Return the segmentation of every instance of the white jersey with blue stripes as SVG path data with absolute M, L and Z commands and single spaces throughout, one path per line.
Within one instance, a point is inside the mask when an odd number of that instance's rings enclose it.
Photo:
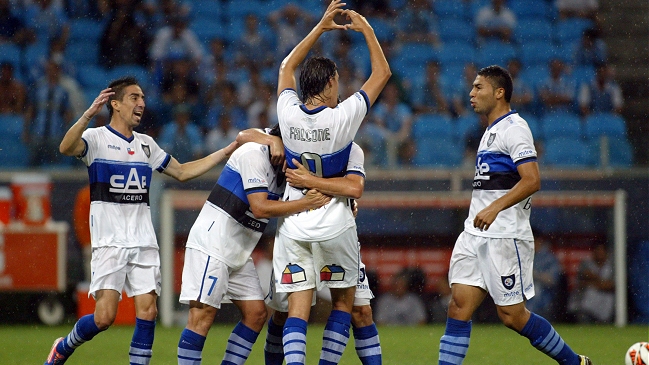
M 220 260 L 230 267 L 235 269 L 243 266 L 250 256 L 268 223 L 268 219 L 258 219 L 252 214 L 247 196 L 253 193 L 264 192 L 268 193 L 268 199 L 278 200 L 285 188 L 283 174 L 278 174 L 281 170 L 281 166 L 273 167 L 270 162 L 269 146 L 250 142 L 240 147 L 231 155 L 190 231 L 186 247 L 196 249 Z
M 527 198 L 511 207 L 500 212 L 488 230 L 482 231 L 472 226 L 475 216 L 494 201 L 506 194 L 521 178 L 517 169 L 520 164 L 537 161 L 537 153 L 535 149 L 532 134 L 526 121 L 522 118 L 515 111 L 511 111 L 493 122 L 486 130 L 481 140 L 477 154 L 472 196 L 468 217 L 464 226 L 464 230 L 472 235 L 495 238 L 512 238 L 524 240 L 533 240 L 533 236 L 529 221 L 531 209 L 531 197 Z
M 85 129 L 82 138 L 86 147 L 80 158 L 88 168 L 91 195 L 90 220 L 91 243 L 93 248 L 110 246 L 115 247 L 158 247 L 155 233 L 151 219 L 149 201 L 149 188 L 153 169 L 163 172 L 172 157 L 161 149 L 150 136 L 134 132 L 129 139 L 109 126 Z
M 278 118 L 286 154 L 286 160 L 289 168 L 293 168 L 292 158 L 294 158 L 318 176 L 327 178 L 344 176 L 347 172 L 354 137 L 369 109 L 369 99 L 363 90 L 357 92 L 333 108 L 322 106 L 312 110 L 307 109 L 299 99 L 295 90 L 286 89 L 279 95 L 277 107 Z M 319 241 L 333 239 L 351 227 L 355 227 L 355 221 L 351 213 L 348 198 L 334 197 L 330 203 L 318 209 L 293 215 L 280 220 L 278 224 L 279 233 L 291 239 L 303 241 Z M 287 186 L 283 200 L 297 200 L 303 197 L 302 190 Z

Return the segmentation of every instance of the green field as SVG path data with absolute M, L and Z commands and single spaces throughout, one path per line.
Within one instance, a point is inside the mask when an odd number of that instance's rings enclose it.
M 530 346 L 526 339 L 500 325 L 477 324 L 473 328 L 470 350 L 464 364 L 497 365 L 513 365 L 526 364 L 551 365 L 556 363 Z M 624 328 L 609 326 L 593 326 L 557 325 L 557 329 L 572 348 L 591 357 L 595 365 L 622 365 L 625 351 L 632 343 L 649 340 L 647 326 L 631 326 Z M 385 364 L 437 364 L 438 341 L 445 328 L 440 325 L 418 327 L 379 327 Z M 42 364 L 55 338 L 66 334 L 71 329 L 70 325 L 59 327 L 31 326 L 0 326 L 0 338 L 2 342 L 0 349 L 0 365 Z M 128 326 L 115 326 L 79 348 L 66 364 L 107 365 L 128 363 L 128 349 L 133 328 Z M 152 364 L 176 364 L 176 351 L 181 328 L 164 328 L 160 326 L 157 330 Z M 233 326 L 218 325 L 212 328 L 203 353 L 203 364 L 220 364 L 227 337 Z M 307 364 L 317 364 L 321 343 L 322 325 L 309 326 Z M 263 345 L 265 336 L 262 332 L 247 363 L 263 365 Z M 340 364 L 345 365 L 360 364 L 355 354 L 352 338 Z

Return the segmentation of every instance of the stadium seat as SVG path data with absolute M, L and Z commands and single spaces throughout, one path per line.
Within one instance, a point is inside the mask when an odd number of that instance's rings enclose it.
M 572 71 L 572 77 L 575 81 L 576 85 L 580 85 L 584 83 L 590 83 L 595 77 L 595 70 L 593 66 L 575 66 Z
M 451 120 L 448 116 L 442 114 L 429 113 L 425 114 L 422 114 L 414 119 L 412 132 L 416 139 L 427 138 L 440 138 L 451 139 L 455 138 L 454 127 Z
M 540 123 L 538 119 L 533 115 L 529 114 L 528 114 L 520 116 L 527 122 L 527 123 L 532 133 L 533 137 L 535 141 L 539 141 L 543 140 L 543 135 Z
M 0 62 L 6 62 L 11 63 L 16 71 L 20 70 L 20 66 L 21 52 L 20 48 L 16 45 L 11 43 L 2 43 L 0 46 Z
M 0 167 L 5 168 L 24 168 L 28 166 L 30 152 L 20 138 L 3 138 L 2 149 L 0 149 Z
M 517 17 L 519 23 L 524 23 L 531 19 L 552 19 L 552 9 L 548 2 L 531 0 L 516 0 L 514 1 L 508 1 L 507 5 Z
M 11 139 L 20 139 L 23 131 L 24 124 L 24 120 L 22 116 L 16 114 L 2 113 L 0 116 L 0 134 L 4 140 Z
M 25 61 L 27 65 L 32 66 L 36 65 L 39 62 L 47 57 L 48 51 L 48 47 L 46 43 L 42 42 L 37 42 L 30 45 L 25 48 Z
M 103 23 L 88 19 L 76 19 L 71 21 L 70 26 L 70 44 L 74 44 L 75 42 L 80 40 L 85 41 L 94 42 L 98 43 L 104 31 L 104 25 Z
M 476 59 L 478 67 L 483 67 L 495 64 L 506 67 L 509 60 L 517 57 L 517 51 L 511 44 L 495 41 L 487 42 L 481 46 L 477 53 Z
M 399 59 L 395 59 L 390 62 L 390 68 L 394 75 L 396 75 L 405 80 L 410 81 L 409 86 L 418 85 L 424 82 L 425 76 L 425 69 L 426 61 L 414 62 L 407 60 Z
M 545 153 L 542 159 L 542 163 L 549 166 L 560 167 L 585 167 L 594 166 L 595 156 L 593 156 L 589 147 L 582 139 L 566 137 L 560 136 L 562 137 L 551 138 L 546 140 L 544 149 Z
M 584 30 L 593 27 L 593 23 L 591 20 L 582 18 L 569 18 L 558 21 L 554 26 L 554 40 L 560 45 L 568 45 L 581 40 Z
M 625 136 L 613 136 L 611 137 L 607 137 L 596 138 L 590 141 L 591 153 L 598 166 L 607 167 L 602 165 L 602 154 L 607 155 L 609 167 L 628 168 L 632 166 L 633 158 L 632 148 Z M 608 151 L 601 151 L 604 138 L 606 138 L 606 143 L 608 146 Z
M 77 41 L 70 43 L 65 50 L 65 55 L 66 61 L 71 61 L 75 66 L 97 65 L 99 56 L 99 43 L 95 41 L 83 40 L 77 40 Z
M 462 145 L 466 140 L 470 133 L 471 133 L 477 128 L 481 128 L 477 114 L 473 113 L 465 113 L 465 114 L 457 118 L 455 122 L 454 129 L 457 141 Z
M 537 65 L 524 65 L 521 71 L 520 77 L 531 87 L 534 89 L 542 82 L 548 77 L 549 73 L 548 69 L 547 64 L 539 64 Z
M 519 44 L 524 44 L 525 42 L 538 41 L 551 42 L 553 34 L 552 24 L 548 21 L 542 18 L 535 20 L 528 20 L 524 22 L 519 22 L 514 31 L 514 37 Z
M 136 65 L 120 65 L 122 66 L 117 66 L 108 72 L 108 75 L 111 80 L 119 78 L 125 76 L 134 76 L 142 86 L 145 89 L 152 84 L 152 77 L 148 70 L 145 67 Z
M 208 0 L 193 0 L 191 4 L 191 9 L 190 13 L 192 19 L 197 19 L 201 18 L 208 19 L 221 19 L 223 12 L 222 5 L 222 1 Z M 237 2 L 237 4 L 246 4 L 243 2 Z
M 421 167 L 452 168 L 460 166 L 464 155 L 464 148 L 456 143 L 452 139 L 442 138 L 418 138 L 415 140 L 416 144 L 416 152 L 414 160 L 414 165 Z
M 366 19 L 371 25 L 374 30 L 376 36 L 379 41 L 391 41 L 395 39 L 396 33 L 393 22 L 391 20 L 387 20 L 382 18 L 373 17 Z
M 78 80 L 84 88 L 98 88 L 102 89 L 109 83 L 110 77 L 107 71 L 102 67 L 98 66 L 88 65 L 89 66 L 80 67 L 78 71 Z M 94 100 L 96 96 L 88 100 Z
M 474 26 L 470 21 L 459 18 L 444 18 L 439 20 L 438 32 L 440 37 L 443 42 L 466 42 L 475 39 L 476 35 Z
M 208 44 L 212 39 L 217 38 L 224 39 L 227 35 L 227 30 L 223 23 L 220 19 L 208 18 L 198 18 L 193 20 L 190 24 L 189 28 L 194 32 L 199 40 L 204 44 Z
M 433 2 L 433 10 L 436 15 L 441 19 L 450 18 L 464 18 L 468 16 L 468 12 L 464 2 L 455 0 L 437 0 Z
M 402 62 L 413 65 L 420 64 L 424 64 L 429 61 L 437 59 L 437 53 L 435 49 L 431 45 L 422 43 L 405 43 L 397 52 L 395 58 L 398 62 Z
M 597 139 L 601 136 L 618 137 L 622 137 L 626 138 L 626 121 L 620 116 L 613 113 L 597 113 L 587 116 L 585 123 L 585 136 L 589 139 Z
M 581 119 L 576 114 L 565 112 L 553 112 L 545 115 L 542 119 L 541 123 L 543 136 L 547 139 L 550 139 L 558 137 L 581 139 L 582 137 Z
M 448 66 L 457 65 L 463 67 L 467 63 L 474 62 L 476 57 L 475 54 L 475 47 L 468 43 L 462 42 L 458 42 L 454 43 L 448 43 L 438 49 L 438 57 L 439 61 L 444 67 Z
M 265 15 L 266 8 L 264 7 L 262 2 L 254 0 L 248 0 L 244 1 L 231 1 L 227 2 L 225 9 L 225 13 L 226 17 L 233 18 L 244 18 L 247 14 L 252 13 L 262 16 L 266 16 Z
M 555 51 L 552 43 L 545 41 L 529 41 L 531 42 L 526 42 L 520 45 L 519 52 L 519 56 L 522 64 L 528 66 L 547 65 L 548 61 L 555 57 Z

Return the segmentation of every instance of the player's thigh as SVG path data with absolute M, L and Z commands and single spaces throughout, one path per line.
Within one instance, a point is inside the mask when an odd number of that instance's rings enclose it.
M 276 292 L 295 292 L 314 288 L 316 284 L 316 279 L 314 267 L 312 251 L 310 242 L 296 241 L 279 234 L 276 236 L 273 253 L 273 269 L 275 281 Z
M 161 275 L 160 268 L 159 251 L 154 248 L 136 249 L 135 255 L 129 262 L 129 269 L 126 275 L 126 280 L 124 288 L 126 293 L 129 297 L 144 295 L 148 295 L 153 292 L 156 298 L 161 292 Z M 150 301 L 152 299 L 147 297 L 149 299 L 142 299 Z M 153 305 L 155 305 L 155 297 L 154 301 Z
M 219 309 L 223 299 L 228 289 L 229 275 L 228 267 L 222 262 L 196 249 L 188 248 L 185 251 L 185 260 L 183 269 L 181 291 L 179 301 L 187 305 L 191 301 L 199 302 Z
M 460 284 L 478 287 L 486 290 L 487 288 L 479 262 L 479 258 L 477 253 L 480 243 L 485 238 L 475 236 L 462 232 L 457 239 L 452 252 L 449 269 L 449 284 Z
M 534 294 L 532 271 L 533 255 L 533 242 L 508 238 L 497 239 L 489 238 L 484 248 L 479 251 L 481 269 L 485 278 L 486 286 L 496 305 L 507 306 L 522 303 L 526 297 L 531 298 Z
M 250 257 L 247 262 L 241 268 L 231 271 L 228 284 L 227 295 L 232 301 L 238 300 L 243 301 L 254 301 L 252 300 L 263 302 L 264 294 L 253 262 Z
M 121 300 L 121 294 L 125 284 L 127 272 L 131 269 L 128 267 L 130 252 L 132 249 L 113 247 L 99 247 L 92 250 L 91 269 L 91 281 L 89 290 L 89 294 L 96 298 L 96 293 L 100 290 L 113 290 L 118 292 Z
M 330 240 L 319 242 L 313 244 L 313 260 L 318 276 L 318 291 L 324 287 L 335 288 L 343 288 L 354 287 L 358 284 L 360 257 L 360 249 L 355 228 L 350 228 L 337 237 Z

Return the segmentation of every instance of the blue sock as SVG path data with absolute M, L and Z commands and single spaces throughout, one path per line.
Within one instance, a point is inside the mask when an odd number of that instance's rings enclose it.
M 136 325 L 129 351 L 129 358 L 130 364 L 148 365 L 150 362 L 152 354 L 152 347 L 154 339 L 154 335 L 156 322 L 142 319 L 136 317 Z
M 178 365 L 200 365 L 202 358 L 202 352 L 206 338 L 205 337 L 186 328 L 182 331 L 178 346 Z
M 532 312 L 530 318 L 519 334 L 529 339 L 531 344 L 536 348 L 552 358 L 560 364 L 565 365 L 579 365 L 581 361 L 579 357 L 563 340 L 548 321 L 542 317 Z
M 101 331 L 96 325 L 94 319 L 94 314 L 90 314 L 80 318 L 75 325 L 73 329 L 57 346 L 57 352 L 66 357 L 70 356 L 78 346 L 90 340 Z
M 282 341 L 282 335 L 283 327 L 278 325 L 273 322 L 272 316 L 268 322 L 266 342 L 264 349 L 265 365 L 282 365 L 284 360 L 283 346 Z
M 468 350 L 472 325 L 471 321 L 468 322 L 447 318 L 447 320 L 445 332 L 440 341 L 439 360 L 438 365 L 459 365 L 463 362 Z
M 351 314 L 337 310 L 332 310 L 325 327 L 323 337 L 322 349 L 319 364 L 322 365 L 333 365 L 338 364 L 345 349 L 350 336 L 349 330 L 351 325 Z
M 304 365 L 306 356 L 306 341 L 307 323 L 305 320 L 295 317 L 289 317 L 286 322 L 283 328 L 283 345 L 286 362 L 286 365 Z
M 245 363 L 259 334 L 243 324 L 240 321 L 235 327 L 230 336 L 227 344 L 224 357 L 221 365 L 241 365 Z
M 353 334 L 355 341 L 355 349 L 360 360 L 363 365 L 382 365 L 382 355 L 378 331 L 374 323 L 368 326 L 359 328 L 353 326 Z

